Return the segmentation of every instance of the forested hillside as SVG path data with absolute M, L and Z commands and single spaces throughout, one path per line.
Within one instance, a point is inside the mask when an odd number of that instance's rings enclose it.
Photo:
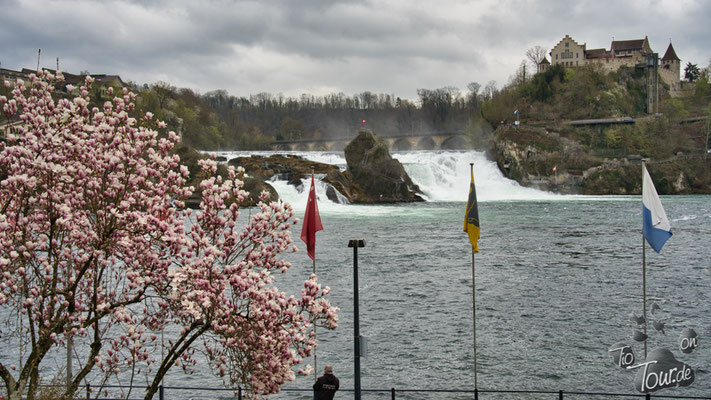
M 657 189 L 662 193 L 708 193 L 711 189 L 711 172 L 708 167 L 711 160 L 707 155 L 709 126 L 706 119 L 711 109 L 711 87 L 706 76 L 685 84 L 685 89 L 680 97 L 672 98 L 663 84 L 659 91 L 659 113 L 649 114 L 646 109 L 646 81 L 643 69 L 624 68 L 608 73 L 594 64 L 569 70 L 556 65 L 526 81 L 515 79 L 482 105 L 482 114 L 487 121 L 498 126 L 491 148 L 504 174 L 524 185 L 535 185 L 552 190 L 598 194 L 630 194 L 640 189 L 639 167 L 628 168 L 631 160 L 648 159 L 648 164 L 662 175 L 656 177 L 661 182 Z M 606 119 L 632 116 L 634 123 L 603 125 L 572 125 L 571 120 Z M 510 123 L 515 119 L 514 110 L 518 110 L 521 126 L 517 128 Z
M 660 90 L 659 114 L 649 115 L 646 110 L 646 82 L 643 70 L 623 67 L 616 72 L 609 73 L 593 64 L 574 69 L 565 69 L 558 65 L 551 67 L 548 71 L 537 74 L 527 82 L 515 81 L 494 95 L 492 99 L 482 105 L 482 114 L 493 126 L 516 119 L 513 110 L 519 110 L 519 116 L 524 126 L 529 125 L 545 126 L 568 138 L 578 141 L 592 152 L 605 151 L 624 155 L 632 153 L 657 158 L 669 157 L 679 152 L 698 152 L 704 149 L 705 128 L 698 124 L 685 124 L 691 117 L 705 117 L 708 113 L 711 100 L 711 89 L 707 78 L 697 79 L 680 98 L 670 98 L 667 87 L 662 83 Z M 639 121 L 633 125 L 586 128 L 573 128 L 564 123 L 573 120 L 610 118 L 633 117 Z
M 303 95 L 299 98 L 294 98 L 264 93 L 242 97 L 233 96 L 222 90 L 200 94 L 188 89 L 180 89 L 164 82 L 159 82 L 138 92 L 138 107 L 142 113 L 149 111 L 168 124 L 169 128 L 181 134 L 186 145 L 203 150 L 230 150 L 267 149 L 272 141 L 312 138 L 353 137 L 359 128 L 364 126 L 382 135 L 396 135 L 426 132 L 451 131 L 465 131 L 471 120 L 480 118 L 480 105 L 486 98 L 478 94 L 478 85 L 469 85 L 474 90 L 463 94 L 457 88 L 418 89 L 418 101 L 405 100 L 390 94 L 378 94 L 367 91 L 351 96 L 340 93 L 323 96 Z

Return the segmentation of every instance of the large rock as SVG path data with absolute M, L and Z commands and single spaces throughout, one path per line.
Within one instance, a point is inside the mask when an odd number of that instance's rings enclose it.
M 368 130 L 361 130 L 355 138 L 344 149 L 347 166 L 347 170 L 344 174 L 344 182 L 350 181 L 350 196 L 353 203 L 375 203 L 384 202 L 389 203 L 423 201 L 419 187 L 413 183 L 400 162 L 390 156 L 387 144 L 372 132 Z
M 194 209 L 198 209 L 201 201 L 200 181 L 206 177 L 197 162 L 202 159 L 208 159 L 210 156 L 200 153 L 194 149 L 180 143 L 172 150 L 180 156 L 181 164 L 185 165 L 190 173 L 187 184 L 194 187 L 195 189 L 192 195 L 184 200 L 188 208 Z M 262 191 L 267 191 L 270 195 L 270 200 L 277 200 L 278 196 L 277 191 L 268 183 L 258 178 L 244 177 L 241 179 L 244 183 L 243 189 L 249 193 L 248 197 L 241 203 L 241 206 L 249 207 L 254 206 L 259 202 L 259 197 Z M 216 173 L 226 179 L 228 175 L 226 166 L 223 164 L 218 164 Z M 235 199 L 231 197 L 228 201 L 229 205 Z
M 243 201 L 242 206 L 252 207 L 258 204 L 260 200 L 260 196 L 263 191 L 269 192 L 269 197 L 265 202 L 276 201 L 279 199 L 279 195 L 274 187 L 268 183 L 259 179 L 250 177 L 244 177 L 243 179 L 244 185 L 242 189 L 249 193 L 248 197 Z
M 267 156 L 254 155 L 247 157 L 239 157 L 228 161 L 228 165 L 241 166 L 245 169 L 246 174 L 252 177 L 263 180 L 267 180 L 277 175 L 280 180 L 285 180 L 297 186 L 301 183 L 301 179 L 305 178 L 313 171 L 317 174 L 327 174 L 333 171 L 338 172 L 338 167 L 333 165 L 311 161 L 295 155 L 275 155 Z

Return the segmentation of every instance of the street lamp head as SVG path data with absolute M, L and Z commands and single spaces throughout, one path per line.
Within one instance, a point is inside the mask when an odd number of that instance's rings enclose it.
M 363 239 L 350 239 L 348 245 L 348 247 L 365 247 L 365 240 Z

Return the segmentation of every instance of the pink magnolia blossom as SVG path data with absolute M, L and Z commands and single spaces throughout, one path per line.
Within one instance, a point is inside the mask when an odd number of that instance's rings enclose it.
M 336 329 L 339 311 L 325 299 L 329 288 L 322 289 L 313 275 L 305 282 L 299 299 L 274 288 L 272 272 L 286 272 L 291 266 L 280 255 L 294 249 L 290 228 L 297 221 L 289 204 L 271 201 L 264 192 L 257 210 L 246 223 L 240 219 L 240 202 L 246 198 L 242 183 L 243 169 L 230 169 L 226 178 L 216 175 L 216 162 L 211 159 L 199 161 L 206 179 L 200 183 L 201 205 L 196 213 L 184 208 L 184 201 L 194 190 L 186 185 L 188 170 L 171 151 L 179 138 L 173 131 L 160 140 L 156 131 L 136 123 L 133 95 L 127 90 L 96 108 L 89 97 L 93 79 L 89 76 L 71 99 L 56 95 L 53 85 L 63 78 L 42 70 L 25 82 L 19 81 L 10 98 L 0 97 L 3 112 L 23 122 L 16 135 L 10 135 L 0 150 L 0 306 L 19 316 L 16 322 L 0 325 L 0 337 L 18 339 L 20 365 L 0 363 L 0 375 L 11 398 L 38 391 L 44 357 L 70 338 L 84 358 L 63 397 L 70 398 L 89 377 L 104 379 L 116 374 L 129 375 L 131 382 L 141 374 L 149 384 L 144 398 L 152 398 L 167 370 L 176 366 L 190 373 L 197 363 L 196 351 L 203 350 L 216 374 L 232 385 L 247 389 L 253 398 L 278 392 L 281 385 L 295 377 L 294 370 L 315 348 L 314 325 Z M 164 341 L 156 338 L 159 331 L 178 332 Z M 141 123 L 149 123 L 153 116 L 147 112 Z M 150 122 L 162 129 L 166 124 Z

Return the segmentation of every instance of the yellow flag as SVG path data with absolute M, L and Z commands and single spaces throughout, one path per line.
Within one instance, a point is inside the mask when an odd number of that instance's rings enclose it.
M 478 211 L 478 208 L 473 172 L 472 168 L 469 196 L 466 209 L 464 224 L 464 232 L 467 232 L 472 246 L 473 252 L 478 252 L 478 242 L 480 235 L 480 227 Z

